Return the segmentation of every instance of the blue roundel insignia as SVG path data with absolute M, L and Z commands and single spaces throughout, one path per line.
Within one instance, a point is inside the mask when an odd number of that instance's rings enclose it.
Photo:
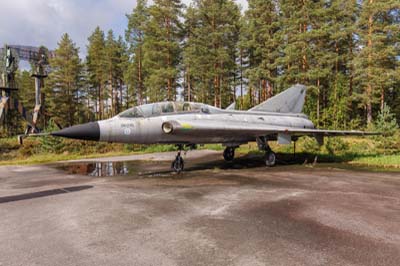
M 131 133 L 131 129 L 129 128 L 124 128 L 124 135 L 130 135 Z

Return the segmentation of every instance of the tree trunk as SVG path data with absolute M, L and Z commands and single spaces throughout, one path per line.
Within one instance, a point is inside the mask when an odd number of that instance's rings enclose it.
M 220 86 L 220 82 L 219 77 L 217 74 L 214 78 L 214 105 L 215 107 L 219 107 L 220 103 L 219 102 Z M 217 68 L 218 67 L 215 67 L 215 71 Z
M 112 117 L 114 113 L 114 106 L 115 104 L 114 99 L 115 95 L 114 97 L 114 91 L 112 79 L 112 73 L 110 69 L 109 76 L 110 87 L 111 101 L 111 111 L 110 113 Z
M 187 77 L 187 99 L 190 103 L 192 97 L 191 96 L 191 81 L 190 68 L 190 64 L 187 68 L 187 75 L 186 73 Z
M 141 45 L 138 50 L 138 93 L 138 103 L 139 105 L 143 104 L 142 99 L 143 88 L 142 71 L 142 52 Z
M 266 100 L 267 94 L 267 81 L 264 79 L 262 79 L 261 82 L 261 93 L 260 102 L 262 102 Z
M 367 113 L 367 123 L 370 124 L 372 123 L 372 94 L 373 88 L 371 82 L 372 75 L 371 72 L 372 57 L 371 50 L 373 45 L 372 42 L 373 22 L 373 16 L 374 15 L 370 14 L 368 20 L 368 44 L 367 42 L 368 50 L 368 64 L 367 77 L 368 81 L 367 86 L 367 101 L 366 105 Z M 373 0 L 369 0 L 369 4 L 373 4 Z
M 270 81 L 268 81 L 267 84 L 267 96 L 266 100 L 272 97 L 273 93 L 273 87 Z
M 353 78 L 354 67 L 352 62 L 350 63 L 349 72 L 349 96 L 352 96 L 353 92 Z M 348 38 L 349 40 L 349 53 L 350 57 L 349 60 L 353 60 L 353 47 L 352 34 L 349 34 Z
M 168 44 L 167 63 L 167 67 L 172 69 L 171 53 L 170 49 L 171 41 L 171 28 L 170 30 L 171 24 L 170 19 L 171 18 L 167 17 L 166 18 L 167 37 Z M 170 76 L 167 81 L 168 95 L 168 101 L 171 101 L 172 99 L 172 79 Z
M 317 115 L 317 127 L 319 126 L 320 122 L 320 80 L 318 77 L 317 82 L 317 111 L 316 109 Z
M 103 87 L 102 83 L 100 86 L 99 84 L 99 111 L 98 113 L 100 121 L 102 119 L 103 119 L 104 104 L 103 99 L 103 90 L 102 85 Z
M 240 98 L 241 96 L 240 105 L 240 109 L 243 110 L 243 50 L 241 47 L 240 52 Z

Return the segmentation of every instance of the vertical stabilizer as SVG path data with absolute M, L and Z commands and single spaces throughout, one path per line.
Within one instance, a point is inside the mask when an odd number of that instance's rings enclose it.
M 267 112 L 292 113 L 301 113 L 304 105 L 306 92 L 306 86 L 299 84 L 297 84 L 282 92 L 262 103 L 248 110 L 250 111 Z
M 225 110 L 235 110 L 236 104 L 236 102 L 234 102 L 230 104 Z

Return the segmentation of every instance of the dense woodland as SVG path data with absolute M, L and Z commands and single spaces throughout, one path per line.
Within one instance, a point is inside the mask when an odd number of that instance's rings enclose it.
M 202 102 L 224 108 L 235 100 L 239 109 L 246 109 L 263 101 L 296 83 L 306 84 L 309 88 L 304 112 L 320 127 L 340 129 L 345 128 L 361 128 L 373 123 L 381 109 L 387 105 L 400 121 L 400 2 L 396 0 L 248 0 L 248 10 L 241 12 L 240 7 L 232 0 L 194 0 L 190 6 L 184 6 L 180 0 L 154 0 L 151 6 L 145 0 L 138 0 L 135 8 L 127 16 L 128 22 L 124 36 L 115 36 L 112 30 L 106 31 L 97 27 L 88 38 L 86 58 L 79 58 L 79 49 L 67 33 L 62 36 L 56 50 L 56 57 L 50 60 L 51 72 L 46 82 L 45 95 L 46 116 L 50 117 L 63 126 L 111 117 L 131 106 L 163 100 L 181 100 Z M 25 70 L 18 75 L 19 96 L 28 108 L 33 108 L 34 83 Z

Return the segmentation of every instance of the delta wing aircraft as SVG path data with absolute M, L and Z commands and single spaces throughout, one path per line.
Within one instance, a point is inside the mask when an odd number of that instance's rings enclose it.
M 277 140 L 279 144 L 289 144 L 298 137 L 307 135 L 315 137 L 321 146 L 325 136 L 366 135 L 376 134 L 359 131 L 343 131 L 316 129 L 314 125 L 302 111 L 305 100 L 306 90 L 305 86 L 298 84 L 290 88 L 247 111 L 237 111 L 231 106 L 225 110 L 201 103 L 185 102 L 162 102 L 143 105 L 131 108 L 109 119 L 73 126 L 51 133 L 51 135 L 77 139 L 110 142 L 146 144 L 176 144 L 180 149 L 171 167 L 177 172 L 183 171 L 184 165 L 180 152 L 185 146 L 194 147 L 198 144 L 221 143 L 226 147 L 223 153 L 224 160 L 230 161 L 234 159 L 235 149 L 241 145 L 256 140 L 259 149 L 265 151 L 265 162 L 267 166 L 274 166 L 276 162 L 276 155 L 268 145 L 268 141 Z

